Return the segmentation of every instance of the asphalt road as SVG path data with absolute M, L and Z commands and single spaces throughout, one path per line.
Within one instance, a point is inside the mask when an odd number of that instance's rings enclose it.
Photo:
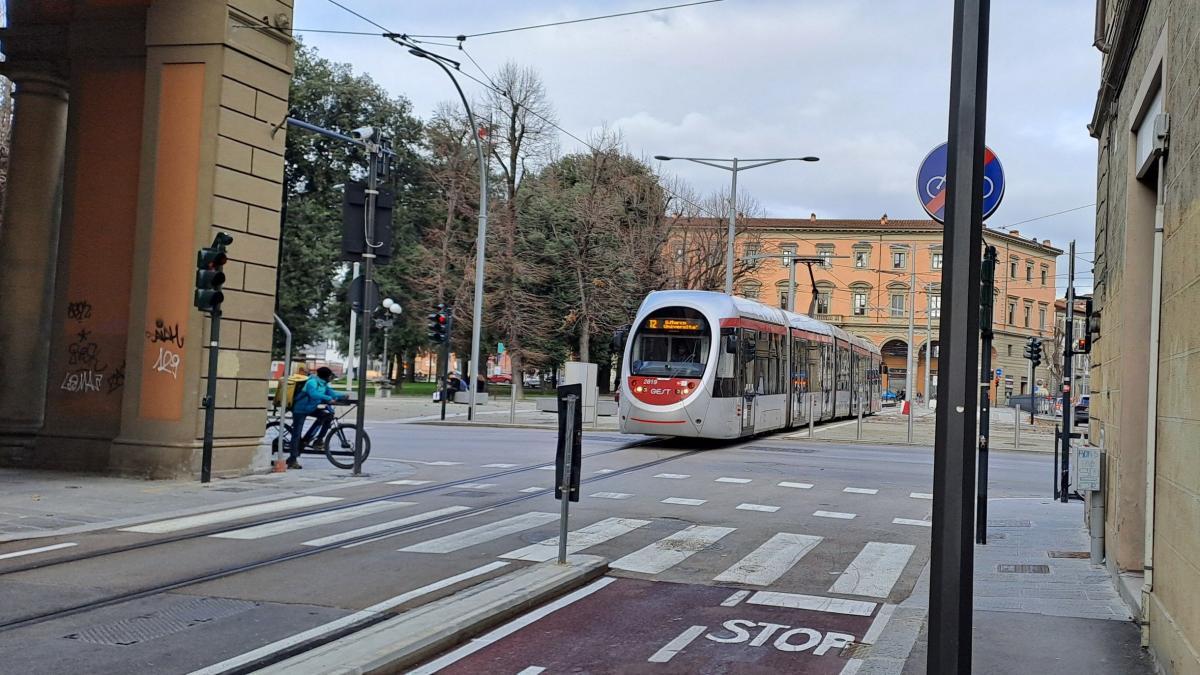
M 476 651 L 447 654 L 425 672 L 626 672 L 840 672 L 854 655 L 848 644 L 866 641 L 893 605 L 907 598 L 928 560 L 932 452 L 926 448 L 851 445 L 765 438 L 725 445 L 675 441 L 636 444 L 615 433 L 585 434 L 583 500 L 571 508 L 569 548 L 609 558 L 614 570 L 577 600 Z M 31 544 L 5 544 L 0 552 L 0 670 L 7 672 L 188 673 L 217 664 L 382 603 L 392 612 L 417 606 L 556 554 L 558 504 L 549 493 L 555 472 L 537 467 L 553 462 L 555 434 L 538 430 L 447 427 L 373 422 L 374 451 L 366 466 L 405 467 L 400 477 L 288 502 L 56 539 L 39 540 L 38 546 L 75 545 L 7 560 L 3 555 Z M 1042 496 L 1049 484 L 1049 456 L 993 451 L 990 484 L 994 497 Z M 130 546 L 141 548 L 97 556 L 97 552 Z

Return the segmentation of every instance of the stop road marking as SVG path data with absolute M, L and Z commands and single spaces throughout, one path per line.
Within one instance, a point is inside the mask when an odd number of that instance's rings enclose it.
M 736 619 L 723 622 L 722 627 L 732 635 L 726 637 L 708 633 L 705 638 L 714 642 L 729 644 L 738 644 L 749 641 L 750 646 L 757 647 L 764 646 L 780 629 L 790 629 L 778 635 L 772 645 L 778 650 L 786 652 L 803 652 L 816 647 L 813 655 L 822 656 L 831 649 L 840 649 L 854 642 L 855 635 L 830 631 L 822 637 L 822 633 L 814 629 L 804 627 L 792 628 L 787 625 L 742 619 Z M 751 640 L 751 631 L 761 626 L 762 630 Z

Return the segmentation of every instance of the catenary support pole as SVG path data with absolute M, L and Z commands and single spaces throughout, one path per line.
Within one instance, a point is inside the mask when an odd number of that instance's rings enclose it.
M 908 344 L 906 358 L 906 379 L 905 402 L 908 408 L 907 431 L 907 443 L 911 445 L 913 441 L 913 420 L 915 413 L 912 402 L 914 398 L 915 368 L 915 352 L 914 343 L 916 284 L 916 245 L 910 245 L 910 284 L 908 306 L 909 321 L 907 338 Z
M 982 205 L 990 0 L 956 0 L 954 7 L 949 114 L 946 219 L 944 231 L 943 312 L 939 332 L 939 404 L 936 411 L 933 489 L 933 512 L 927 669 L 929 675 L 970 675 L 972 667 L 974 547 L 972 498 L 975 488 L 975 413 L 979 389 L 978 349 L 979 311 L 979 256 L 982 246 Z
M 925 360 L 923 390 L 923 399 L 926 407 L 929 408 L 931 397 L 931 371 L 932 349 L 932 285 L 926 285 L 927 310 L 926 311 L 927 319 L 925 349 Z
M 373 251 L 375 245 L 375 213 L 378 191 L 378 181 L 381 139 L 373 139 L 368 145 L 368 171 L 364 210 L 364 247 L 362 266 L 363 289 L 359 316 L 361 335 L 358 363 L 360 371 L 357 381 L 357 399 L 354 452 L 352 475 L 362 476 L 363 444 L 364 435 L 367 375 L 366 371 L 369 363 L 370 329 L 375 308 L 372 303 L 373 273 L 373 263 L 376 255 Z
M 356 339 L 358 323 L 356 313 L 352 307 L 350 310 L 350 319 L 349 338 L 345 363 L 345 368 L 347 380 L 347 391 L 351 391 L 355 389 L 355 352 L 357 343 Z M 351 284 L 360 276 L 360 263 L 356 262 L 352 263 L 351 280 Z
M 734 274 L 737 204 L 737 189 L 738 158 L 732 158 L 731 187 L 729 202 L 729 212 L 727 236 L 725 280 L 725 292 L 728 296 L 733 294 Z

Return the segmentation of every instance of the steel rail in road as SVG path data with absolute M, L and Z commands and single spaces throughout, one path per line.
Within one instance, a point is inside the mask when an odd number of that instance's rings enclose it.
M 547 466 L 552 466 L 554 462 L 542 462 L 535 464 L 499 471 L 488 474 L 408 489 L 379 496 L 344 502 L 304 511 L 296 511 L 268 516 L 252 521 L 239 520 L 234 524 L 223 524 L 205 529 L 193 530 L 188 533 L 163 537 L 92 551 L 82 551 L 77 554 L 30 563 L 0 571 L 0 578 L 12 574 L 37 570 L 174 543 L 211 536 L 244 528 L 281 522 L 297 518 L 339 511 L 364 505 L 432 492 L 462 484 L 478 482 L 538 469 Z M 648 438 L 626 444 L 619 447 L 589 453 L 584 457 L 594 457 L 636 448 L 661 440 L 656 438 Z
M 347 546 L 434 525 L 528 500 L 545 496 L 548 491 L 515 496 L 498 502 L 448 514 L 435 518 L 366 534 L 356 537 L 237 565 L 138 590 L 125 592 L 54 611 L 0 623 L 0 633 L 75 615 L 231 576 L 278 564 L 308 557 Z M 701 447 L 667 457 L 582 479 L 583 485 L 654 467 L 703 452 L 709 448 Z M 606 453 L 637 447 L 631 445 L 602 452 Z M 392 498 L 398 495 L 374 498 L 365 503 Z M 547 465 L 543 463 L 523 470 Z M 451 485 L 468 481 L 454 481 Z M 420 492 L 429 491 L 424 487 Z

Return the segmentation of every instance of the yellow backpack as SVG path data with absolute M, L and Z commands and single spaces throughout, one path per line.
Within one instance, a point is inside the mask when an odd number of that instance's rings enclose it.
M 280 378 L 275 395 L 274 402 L 277 407 L 285 407 L 285 409 L 290 411 L 293 405 L 296 392 L 299 387 L 303 387 L 308 378 L 308 375 L 296 373 L 292 375 L 285 380 Z

